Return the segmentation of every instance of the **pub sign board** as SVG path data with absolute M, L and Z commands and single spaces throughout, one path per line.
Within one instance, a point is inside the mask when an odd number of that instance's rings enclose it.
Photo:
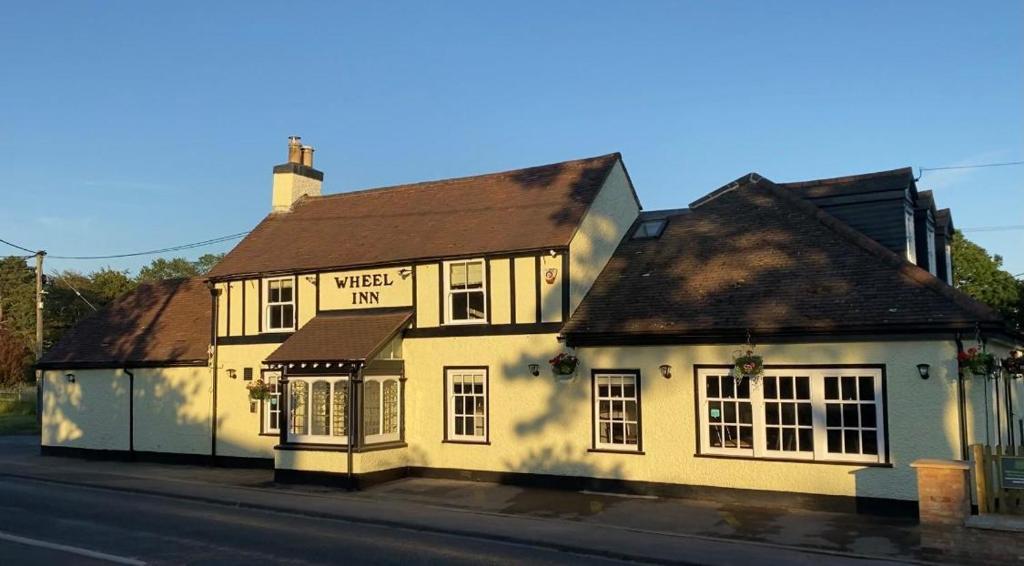
M 331 272 L 321 273 L 319 289 L 321 310 L 340 310 L 410 306 L 413 304 L 413 274 L 411 266 L 401 267 Z
M 1024 489 L 1024 458 L 1018 457 L 1001 457 L 1002 467 L 1002 485 L 1004 489 Z

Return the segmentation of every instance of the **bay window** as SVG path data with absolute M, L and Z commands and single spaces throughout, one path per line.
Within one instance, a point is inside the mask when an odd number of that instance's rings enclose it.
M 290 377 L 288 388 L 288 440 L 292 442 L 333 443 L 344 444 L 348 442 L 348 389 L 349 385 L 347 377 L 321 377 Z
M 872 463 L 886 462 L 882 370 L 876 367 L 811 369 L 807 368 L 766 368 L 764 375 L 754 382 L 747 378 L 735 379 L 727 367 L 714 368 L 698 366 L 697 385 L 700 452 L 704 454 L 742 456 L 759 458 Z

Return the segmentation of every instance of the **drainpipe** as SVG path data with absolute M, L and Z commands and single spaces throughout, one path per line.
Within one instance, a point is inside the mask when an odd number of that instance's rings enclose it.
M 211 347 L 212 381 L 211 434 L 211 446 L 210 450 L 211 464 L 215 463 L 217 454 L 216 450 L 217 446 L 217 403 L 218 381 L 218 336 L 219 292 L 212 283 L 208 283 L 209 288 L 211 295 Z
M 966 416 L 966 394 L 964 378 L 958 363 L 957 374 L 958 413 L 961 453 L 961 459 L 965 461 L 969 459 L 968 452 L 968 434 Z M 962 336 L 958 331 L 955 335 L 955 341 L 958 354 L 964 351 Z
M 347 431 L 347 444 L 346 448 L 347 456 L 347 489 L 350 491 L 355 491 L 353 465 L 354 457 L 353 455 L 354 441 L 356 437 L 355 430 L 355 418 L 359 407 L 356 401 L 355 390 L 355 381 L 361 382 L 363 375 L 363 368 L 361 362 L 357 362 L 355 371 L 351 373 L 348 382 L 348 401 L 349 405 Z
M 134 373 L 126 367 L 122 371 L 129 376 L 129 458 L 134 461 L 135 457 L 134 444 Z

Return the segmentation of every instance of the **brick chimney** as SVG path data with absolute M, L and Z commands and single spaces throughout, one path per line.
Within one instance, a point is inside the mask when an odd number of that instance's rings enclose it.
M 288 140 L 288 159 L 286 163 L 273 167 L 272 213 L 285 213 L 290 211 L 295 202 L 304 196 L 320 196 L 324 174 L 313 168 L 313 146 L 302 145 L 300 136 L 291 136 Z

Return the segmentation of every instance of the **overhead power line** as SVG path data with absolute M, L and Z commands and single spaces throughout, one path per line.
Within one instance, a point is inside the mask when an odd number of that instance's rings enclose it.
M 1024 230 L 1024 225 L 1006 225 L 1004 226 L 987 226 L 968 228 L 960 229 L 964 232 L 984 232 L 1005 231 Z
M 69 288 L 83 301 L 94 311 L 98 310 L 86 297 L 65 278 L 58 273 L 54 272 L 52 274 L 55 278 L 59 279 Z
M 919 168 L 919 172 L 928 171 L 949 170 L 962 169 L 985 168 L 992 167 L 1011 166 L 1024 164 L 1024 161 L 1014 161 L 1012 162 L 1005 162 L 969 165 L 951 166 L 924 168 Z
M 10 242 L 6 240 L 0 239 L 0 243 L 2 243 L 17 249 L 28 253 L 33 255 L 37 254 L 35 250 L 31 250 L 27 248 Z
M 117 254 L 80 256 L 73 256 L 55 255 L 47 254 L 47 257 L 54 259 L 71 260 L 91 260 L 114 259 L 147 255 L 151 255 L 196 248 L 224 242 L 239 238 L 247 235 L 250 231 L 246 231 L 201 241 L 158 249 Z M 0 239 L 0 243 L 3 243 L 15 248 L 35 255 L 36 252 L 25 247 Z

